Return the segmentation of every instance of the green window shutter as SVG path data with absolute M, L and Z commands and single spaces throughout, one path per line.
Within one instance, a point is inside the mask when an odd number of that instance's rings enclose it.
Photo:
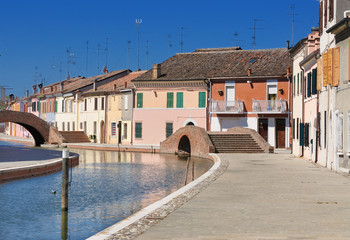
M 58 106 L 58 101 L 55 101 L 55 112 L 57 112 Z
M 201 108 L 205 108 L 206 104 L 206 92 L 199 92 L 199 102 L 198 107 Z
M 300 139 L 299 145 L 302 146 L 304 145 L 304 124 L 302 123 L 300 123 L 300 128 L 299 126 L 300 132 L 300 137 L 299 135 Z
M 183 108 L 183 92 L 177 92 L 177 97 L 176 95 L 177 101 L 176 107 L 179 108 Z
M 307 81 L 308 79 L 307 86 L 307 97 L 311 97 L 311 72 L 309 72 L 307 76 Z
M 173 123 L 166 123 L 166 138 L 168 138 L 171 134 L 172 136 L 173 130 Z
M 173 99 L 174 93 L 172 92 L 168 92 L 167 95 L 167 108 L 173 108 Z
M 317 94 L 317 68 L 316 68 L 312 70 L 312 93 L 313 95 Z
M 305 135 L 305 139 L 304 146 L 308 147 L 309 145 L 309 123 L 306 123 L 305 125 L 305 129 L 304 133 Z
M 137 93 L 137 108 L 143 108 L 143 93 Z
M 135 138 L 142 138 L 142 123 L 135 123 Z
M 38 103 L 37 106 L 37 111 L 40 112 L 41 105 L 39 100 L 37 103 Z

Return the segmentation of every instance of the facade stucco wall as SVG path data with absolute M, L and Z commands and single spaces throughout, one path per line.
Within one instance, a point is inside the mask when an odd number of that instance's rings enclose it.
M 186 125 L 190 120 L 197 126 L 206 129 L 206 108 L 200 109 L 154 109 L 138 108 L 134 109 L 133 129 L 135 129 L 135 123 L 142 123 L 142 138 L 135 138 L 135 130 L 132 135 L 134 145 L 140 145 L 144 144 L 153 145 L 159 145 L 162 140 L 163 142 L 166 138 L 166 123 L 173 123 L 173 132 Z

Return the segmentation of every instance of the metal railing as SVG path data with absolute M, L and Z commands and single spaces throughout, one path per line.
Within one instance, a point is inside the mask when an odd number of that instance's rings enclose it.
M 287 101 L 285 100 L 279 99 L 281 100 L 254 100 L 253 98 L 253 104 L 252 109 L 253 107 L 253 112 L 278 112 L 282 113 L 287 112 Z
M 242 113 L 244 110 L 244 102 L 242 101 L 237 100 L 235 101 L 219 101 L 211 100 L 210 108 L 210 112 L 214 113 L 218 112 L 222 113 L 224 112 L 237 113 Z

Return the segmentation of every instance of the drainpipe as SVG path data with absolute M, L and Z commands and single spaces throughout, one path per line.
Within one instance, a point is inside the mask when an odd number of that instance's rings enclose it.
M 301 71 L 302 69 L 302 74 L 301 78 L 302 82 L 302 118 L 300 122 L 301 124 L 302 122 L 304 126 L 304 114 L 305 116 L 304 110 L 305 106 L 303 105 L 305 104 L 304 101 L 305 93 L 304 95 L 305 87 L 304 89 L 305 81 L 304 77 L 305 69 L 305 68 L 301 66 L 300 67 Z M 301 157 L 305 156 L 304 155 L 304 146 L 302 146 L 302 152 Z M 305 136 L 305 132 L 303 130 L 303 132 Z
M 104 107 L 105 117 L 104 132 L 103 137 L 104 135 L 104 139 L 102 139 L 102 143 L 106 143 L 107 132 L 108 126 L 109 128 L 108 121 L 108 116 L 107 112 L 108 108 L 108 95 L 109 94 L 105 93 L 105 102 L 104 106 L 106 107 Z
M 292 129 L 291 127 L 292 125 L 290 121 L 291 107 L 290 109 L 291 104 L 289 103 L 293 102 L 291 100 L 291 95 L 290 90 L 291 80 L 289 76 L 287 74 L 288 84 L 288 93 L 289 107 L 288 120 L 289 126 L 290 128 L 288 129 Z M 289 145 L 291 146 L 291 155 L 293 152 L 293 140 L 292 140 Z M 291 135 L 291 131 L 289 131 L 289 135 L 288 142 L 290 139 Z
M 316 114 L 317 112 L 316 125 L 316 139 L 315 144 L 316 142 L 315 155 L 315 163 L 319 162 L 318 161 L 318 149 L 319 143 L 321 136 L 320 138 L 320 133 L 319 128 L 320 130 L 319 120 L 320 122 L 320 118 L 321 112 L 319 115 L 319 90 L 317 90 L 317 109 Z
M 211 108 L 212 92 L 212 83 L 210 78 L 208 78 L 209 84 L 209 91 L 210 99 L 209 103 L 210 105 L 208 106 L 209 112 L 209 119 L 207 123 L 208 126 L 207 127 L 208 131 L 210 127 L 210 131 L 212 130 L 211 127 Z

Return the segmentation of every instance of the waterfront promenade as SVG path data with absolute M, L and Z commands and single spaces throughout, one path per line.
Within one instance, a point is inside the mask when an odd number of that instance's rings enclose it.
M 137 240 L 149 239 L 262 239 L 350 239 L 350 231 L 349 227 L 350 217 L 350 179 L 346 176 L 335 173 L 311 163 L 307 160 L 293 157 L 289 154 L 218 154 L 223 161 L 229 161 L 229 166 L 222 176 L 188 202 L 169 215 L 163 220 L 136 238 Z

